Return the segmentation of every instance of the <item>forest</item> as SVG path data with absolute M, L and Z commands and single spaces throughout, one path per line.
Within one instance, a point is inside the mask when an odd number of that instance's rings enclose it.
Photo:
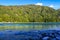
M 18 5 L 14 6 L 6 6 L 0 5 L 0 22 L 60 22 L 60 9 L 56 9 L 58 10 L 48 7 L 49 6 L 45 6 L 33 5 L 26 5 L 16 6 Z

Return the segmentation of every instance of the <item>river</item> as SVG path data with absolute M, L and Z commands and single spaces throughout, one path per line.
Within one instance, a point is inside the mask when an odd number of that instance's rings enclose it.
M 42 23 L 40 22 L 32 22 L 28 23 L 0 23 L 0 29 L 8 30 L 6 29 L 11 30 L 9 29 L 14 30 L 60 30 L 60 22 L 45 22 L 47 23 L 43 22 Z

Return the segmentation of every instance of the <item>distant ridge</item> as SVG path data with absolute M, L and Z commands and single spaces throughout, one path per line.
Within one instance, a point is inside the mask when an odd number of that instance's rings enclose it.
M 34 4 L 30 5 L 21 5 L 17 6 L 19 5 L 15 6 L 6 6 L 0 5 L 0 22 L 60 22 L 60 9 L 56 10 L 52 8 L 45 6 L 33 5 Z

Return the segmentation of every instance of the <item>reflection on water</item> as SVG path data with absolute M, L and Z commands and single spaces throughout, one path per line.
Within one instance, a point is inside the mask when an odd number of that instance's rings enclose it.
M 48 29 L 52 30 L 50 29 L 55 30 L 60 30 L 60 23 L 0 23 L 0 29 L 4 29 L 4 30 L 8 29 L 15 30 L 45 30 L 47 29 L 50 30 Z

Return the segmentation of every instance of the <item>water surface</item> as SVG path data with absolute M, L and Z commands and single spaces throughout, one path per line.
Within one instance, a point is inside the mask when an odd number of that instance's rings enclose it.
M 31 22 L 29 23 L 0 23 L 0 29 L 8 30 L 6 29 L 11 30 L 60 30 L 60 22 L 46 22 L 48 23 L 41 22 L 43 23 L 39 22 L 41 23 L 38 22 L 34 23 L 36 22 L 32 23 Z

